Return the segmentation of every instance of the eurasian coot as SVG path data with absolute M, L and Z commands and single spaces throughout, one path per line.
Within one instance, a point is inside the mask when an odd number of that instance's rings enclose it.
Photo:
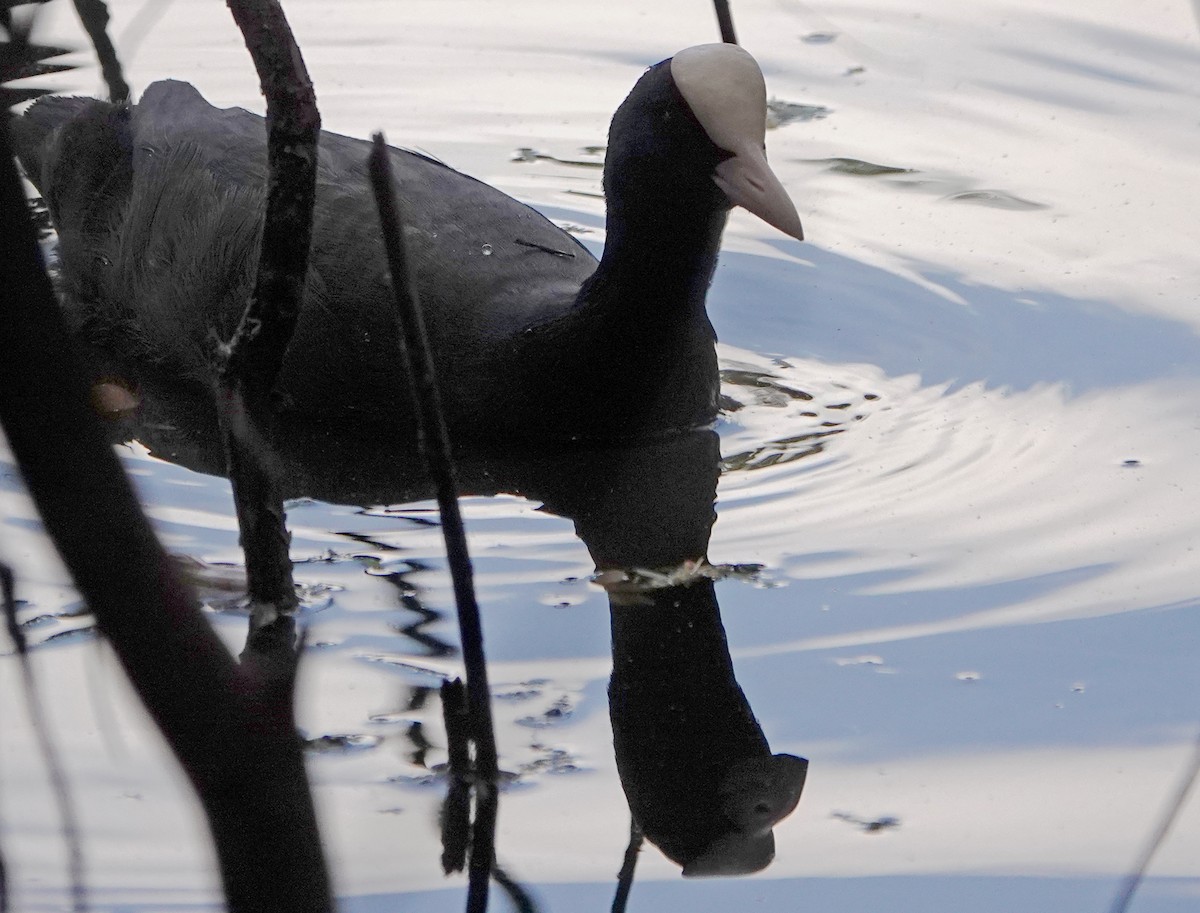
M 728 210 L 739 203 L 799 239 L 800 219 L 764 156 L 766 100 L 762 74 L 750 54 L 733 45 L 706 45 L 688 49 L 646 71 L 613 117 L 606 158 L 607 239 L 600 264 L 571 235 L 505 194 L 420 154 L 393 148 L 391 155 L 406 216 L 410 259 L 433 347 L 451 435 L 456 442 L 621 437 L 706 424 L 717 414 L 718 375 L 713 332 L 704 304 Z M 96 376 L 117 376 L 148 396 L 211 403 L 217 341 L 230 338 L 252 287 L 265 194 L 265 132 L 262 118 L 239 108 L 215 109 L 188 83 L 153 83 L 132 108 L 81 98 L 44 98 L 13 122 L 14 139 L 26 171 L 44 195 L 58 231 L 63 294 L 70 324 L 95 361 Z M 408 397 L 396 352 L 396 324 L 365 166 L 368 142 L 322 133 L 311 267 L 303 309 L 276 388 L 280 422 L 410 423 Z

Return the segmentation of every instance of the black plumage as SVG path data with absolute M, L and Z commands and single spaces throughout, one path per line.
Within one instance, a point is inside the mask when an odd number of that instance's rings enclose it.
M 669 60 L 648 69 L 613 118 L 604 177 L 608 211 L 606 247 L 600 264 L 574 238 L 522 203 L 424 156 L 395 148 L 390 153 L 405 211 L 411 268 L 425 314 L 452 438 L 457 442 L 621 437 L 706 424 L 716 416 L 718 383 L 714 335 L 703 306 L 731 199 L 714 183 L 713 170 L 737 151 L 718 146 L 681 91 Z M 213 388 L 216 342 L 230 337 L 250 292 L 265 199 L 265 132 L 262 119 L 242 109 L 214 109 L 188 83 L 153 83 L 133 108 L 78 98 L 42 99 L 14 122 L 14 137 L 25 168 L 46 199 L 59 234 L 62 287 L 70 324 L 95 358 L 97 375 L 118 377 L 150 396 L 206 404 Z M 312 255 L 303 308 L 276 387 L 280 421 L 299 424 L 349 421 L 357 424 L 410 422 L 381 243 L 365 170 L 368 143 L 327 132 L 321 135 Z M 681 53 L 735 63 L 732 79 L 754 62 L 741 49 L 713 45 Z M 720 82 L 720 66 L 702 77 Z

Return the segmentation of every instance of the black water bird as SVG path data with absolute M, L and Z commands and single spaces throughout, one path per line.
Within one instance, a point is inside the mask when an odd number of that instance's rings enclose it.
M 647 70 L 613 117 L 606 160 L 607 240 L 599 265 L 573 237 L 499 191 L 419 154 L 393 148 L 391 159 L 405 207 L 411 267 L 425 313 L 452 438 L 458 443 L 554 438 L 608 438 L 703 425 L 716 417 L 718 386 L 715 339 L 704 305 L 728 211 L 740 204 L 792 236 L 803 237 L 797 212 L 764 158 L 765 87 L 752 56 L 733 45 L 707 45 L 688 49 Z M 217 341 L 230 338 L 252 287 L 265 201 L 265 133 L 263 119 L 244 110 L 212 108 L 188 83 L 153 83 L 132 108 L 83 98 L 43 98 L 12 123 L 23 167 L 45 198 L 58 233 L 62 287 L 69 324 L 92 357 L 97 378 L 116 378 L 142 395 L 212 406 Z M 302 311 L 275 388 L 281 424 L 410 422 L 385 263 L 365 170 L 369 143 L 326 132 L 321 137 L 311 266 Z

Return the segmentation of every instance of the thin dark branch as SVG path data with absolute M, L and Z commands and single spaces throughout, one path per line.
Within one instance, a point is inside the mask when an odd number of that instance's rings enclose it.
M 0 422 L 45 528 L 137 692 L 188 775 L 203 806 L 212 833 L 231 912 L 286 909 L 295 913 L 328 913 L 332 901 L 291 705 L 291 677 L 256 665 L 238 667 L 205 618 L 194 596 L 152 533 L 96 415 L 88 407 L 88 383 L 46 275 L 11 150 L 6 119 L 0 117 L 0 237 L 5 238 L 5 256 L 0 257 L 1 321 L 5 327 L 5 356 L 0 361 Z
M 8 635 L 14 646 L 19 662 L 29 717 L 57 806 L 63 840 L 67 846 L 73 911 L 85 911 L 87 904 L 81 836 L 70 785 L 64 773 L 43 707 L 37 681 L 30 663 L 27 642 L 16 616 L 15 585 L 11 569 L 0 563 L 0 592 Z M 4 897 L 3 908 L 7 909 L 7 883 L 0 885 L 0 896 Z
M 289 616 L 297 604 L 289 553 L 290 540 L 282 501 L 260 433 L 269 436 L 271 417 L 270 395 L 292 336 L 303 296 L 311 239 L 320 120 L 313 87 L 283 11 L 277 0 L 229 0 L 228 4 L 253 59 L 267 103 L 269 188 L 255 289 L 228 350 L 220 381 L 221 411 L 231 478 L 246 563 L 252 613 L 250 652 L 284 650 L 294 628 Z
M 728 0 L 714 0 L 715 8 L 719 26 L 721 41 L 725 43 L 737 44 L 731 13 Z
M 268 145 L 269 186 L 260 257 L 253 296 L 230 347 L 228 370 L 243 376 L 246 387 L 263 397 L 273 387 L 293 332 L 302 301 L 311 240 L 320 120 L 314 89 L 281 7 L 276 0 L 228 0 L 228 5 L 251 53 L 266 101 Z
M 497 884 L 504 890 L 517 913 L 538 913 L 538 906 L 522 886 L 497 865 L 493 870 L 493 877 Z
M 286 855 L 276 859 L 242 858 L 238 884 L 232 886 L 225 855 L 222 859 L 231 908 L 237 891 L 245 898 L 282 876 L 291 879 L 286 889 L 268 903 L 246 908 L 332 910 L 333 898 L 293 716 L 294 683 L 301 645 L 294 644 L 296 595 L 289 552 L 290 540 L 282 499 L 266 443 L 272 428 L 271 392 L 291 340 L 303 298 L 311 241 L 320 121 L 313 86 L 278 0 L 228 0 L 228 5 L 251 54 L 266 101 L 268 189 L 254 292 L 225 355 L 218 385 L 222 426 L 246 566 L 252 615 L 242 670 L 253 685 L 249 699 L 266 718 L 265 733 L 280 727 L 273 737 L 246 740 L 255 775 L 272 782 L 278 775 L 271 765 L 280 763 L 288 789 L 276 814 L 264 815 L 252 828 L 267 828 L 273 849 L 282 840 Z M 298 782 L 285 776 L 298 770 Z M 224 849 L 218 833 L 218 852 Z
M 470 853 L 468 865 L 468 895 L 465 909 L 467 913 L 487 913 L 490 882 L 495 865 L 495 834 L 498 812 L 498 789 L 494 780 L 486 780 L 478 776 L 474 784 L 474 813 L 472 823 Z
M 441 694 L 448 753 L 449 785 L 441 816 L 442 867 L 445 874 L 462 871 L 465 866 L 470 832 L 470 784 L 472 776 L 470 753 L 470 729 L 465 690 L 462 681 L 457 679 L 442 682 Z
M 0 913 L 8 913 L 9 909 L 9 886 L 6 866 L 2 847 L 0 847 Z
M 468 706 L 472 721 L 472 735 L 477 751 L 475 765 L 478 776 L 495 783 L 498 773 L 481 619 L 473 585 L 473 572 L 457 497 L 457 482 L 432 361 L 420 308 L 407 266 L 399 206 L 393 189 L 388 151 L 382 135 L 375 134 L 369 169 L 381 219 L 384 242 L 403 331 L 401 335 L 403 358 L 409 366 L 419 408 L 423 447 L 435 485 L 458 613 L 466 674 Z
M 273 472 L 268 447 L 257 432 L 258 424 L 250 416 L 255 412 L 264 415 L 263 424 L 269 422 L 269 411 L 262 398 L 257 398 L 259 407 L 256 411 L 250 404 L 256 399 L 239 383 L 240 379 L 227 374 L 220 386 L 220 414 L 230 478 L 247 572 L 248 592 L 252 612 L 248 656 L 262 651 L 291 650 L 292 614 L 298 605 L 290 558 L 290 539 L 282 497 Z
M 1147 870 L 1155 855 L 1167 836 L 1184 805 L 1200 774 L 1200 738 L 1198 738 L 1189 763 L 1173 795 L 1168 802 L 1163 815 L 1158 825 L 1152 833 L 1134 869 L 1123 881 L 1121 889 L 1110 909 L 1110 913 L 1125 913 Z
M 0 258 L 0 287 L 4 288 L 5 357 L 0 360 L 0 419 L 27 486 L 61 555 L 134 682 L 161 696 L 180 695 L 194 701 L 171 701 L 153 710 L 165 731 L 212 716 L 217 699 L 209 696 L 230 687 L 236 669 L 223 645 L 196 609 L 195 601 L 154 537 L 95 415 L 87 408 L 88 388 L 46 275 L 11 151 L 5 118 L 0 118 L 0 236 L 6 238 L 6 255 Z M 182 664 L 163 662 L 173 647 L 197 662 Z
M 95 48 L 105 82 L 108 88 L 109 100 L 115 103 L 124 103 L 130 99 L 130 87 L 124 78 L 121 65 L 107 31 L 109 20 L 108 10 L 103 0 L 74 0 L 75 7 L 81 21 Z
M 469 870 L 468 912 L 474 913 L 486 907 L 489 877 L 494 863 L 494 835 L 497 801 L 498 765 L 480 615 L 473 584 L 473 572 L 457 497 L 457 482 L 437 384 L 419 301 L 408 269 L 400 209 L 393 186 L 388 149 L 382 135 L 376 133 L 369 161 L 369 172 L 380 215 L 382 232 L 401 327 L 400 340 L 401 357 L 409 370 L 417 408 L 422 449 L 435 484 L 456 603 L 466 674 L 467 702 L 475 753 L 475 814 Z
M 0 235 L 7 240 L 7 255 L 0 259 L 0 284 L 5 290 L 6 355 L 0 362 L 0 420 L 30 493 L 60 554 L 151 713 L 178 752 L 201 721 L 215 716 L 216 694 L 227 689 L 234 669 L 227 652 L 203 619 L 153 536 L 95 416 L 86 408 L 87 388 L 45 274 L 9 144 L 7 121 L 0 117 L 0 170 Z M 192 662 L 169 661 L 187 656 Z
M 631 817 L 630 826 L 630 838 L 624 856 L 622 867 L 618 876 L 618 884 L 612 907 L 612 913 L 625 913 L 633 882 L 637 860 L 644 841 L 644 835 L 636 820 Z

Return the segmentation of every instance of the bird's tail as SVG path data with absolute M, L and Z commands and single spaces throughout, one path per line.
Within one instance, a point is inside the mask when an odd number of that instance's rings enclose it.
M 42 186 L 42 168 L 50 138 L 56 129 L 71 120 L 91 104 L 95 104 L 94 100 L 78 97 L 46 96 L 37 101 L 22 114 L 13 114 L 10 123 L 10 134 L 16 154 L 30 180 L 41 190 Z
M 29 179 L 42 194 L 56 223 L 74 225 L 86 232 L 109 218 L 112 204 L 127 196 L 132 166 L 132 142 L 128 107 L 87 98 L 48 96 L 40 99 L 9 123 L 14 149 Z

